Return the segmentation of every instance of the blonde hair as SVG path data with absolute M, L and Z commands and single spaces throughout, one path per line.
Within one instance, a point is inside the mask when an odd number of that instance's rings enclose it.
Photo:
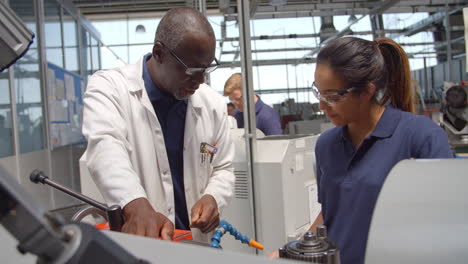
M 224 96 L 229 96 L 233 91 L 237 89 L 241 89 L 242 79 L 241 73 L 236 73 L 232 75 L 227 79 L 227 80 L 224 87 Z

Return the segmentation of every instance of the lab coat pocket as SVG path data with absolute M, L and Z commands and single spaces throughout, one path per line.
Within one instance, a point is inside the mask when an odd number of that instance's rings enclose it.
M 209 162 L 206 164 L 200 164 L 199 167 L 199 173 L 197 178 L 199 189 L 203 192 L 206 188 L 209 183 L 209 180 L 211 176 L 213 169 L 212 164 L 210 164 Z M 204 158 L 208 158 L 209 160 L 209 156 Z
M 206 165 L 208 166 L 200 166 L 199 170 L 198 181 L 199 189 L 203 192 L 206 188 L 208 184 L 210 175 L 211 169 L 210 170 L 211 165 Z

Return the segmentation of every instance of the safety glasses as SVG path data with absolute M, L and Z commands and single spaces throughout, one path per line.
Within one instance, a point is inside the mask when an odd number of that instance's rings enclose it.
M 210 73 L 217 69 L 217 68 L 220 64 L 216 58 L 214 60 L 215 64 L 213 64 L 207 67 L 188 67 L 172 50 L 166 46 L 163 42 L 159 41 L 162 45 L 164 47 L 165 47 L 176 60 L 186 68 L 185 72 L 188 76 L 192 77 L 197 75 L 199 74 L 203 74 Z
M 344 101 L 347 97 L 345 95 L 355 90 L 357 88 L 353 87 L 349 88 L 343 91 L 329 92 L 327 92 L 324 94 L 321 93 L 315 84 L 315 82 L 313 82 L 312 87 L 312 92 L 315 97 L 320 101 L 324 102 L 327 104 L 332 106 Z

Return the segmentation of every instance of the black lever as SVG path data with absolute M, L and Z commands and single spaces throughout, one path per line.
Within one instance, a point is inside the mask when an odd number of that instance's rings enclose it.
M 99 209 L 106 212 L 108 219 L 110 230 L 117 231 L 121 231 L 124 221 L 121 207 L 117 205 L 113 205 L 110 207 L 80 193 L 74 191 L 51 180 L 43 172 L 38 170 L 34 170 L 30 175 L 30 180 L 34 183 L 38 184 L 39 183 L 45 184 L 53 187 L 78 199 Z

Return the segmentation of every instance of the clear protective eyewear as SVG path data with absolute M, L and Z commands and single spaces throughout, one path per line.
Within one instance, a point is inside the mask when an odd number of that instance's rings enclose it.
M 312 92 L 315 97 L 320 101 L 322 101 L 329 105 L 335 105 L 345 100 L 346 96 L 345 95 L 355 90 L 357 88 L 353 87 L 349 88 L 343 91 L 329 92 L 331 93 L 322 94 L 319 90 L 315 84 L 315 82 L 313 82 L 312 87 Z
M 242 102 L 242 96 L 238 97 L 240 98 L 231 98 L 233 99 L 229 98 L 229 99 L 231 103 L 237 103 Z
M 210 73 L 217 69 L 218 68 L 220 64 L 216 58 L 214 58 L 215 64 L 213 64 L 207 67 L 188 67 L 172 50 L 166 46 L 163 42 L 159 41 L 163 47 L 165 47 L 176 60 L 186 68 L 185 73 L 189 76 L 193 77 L 199 74 L 203 74 Z

